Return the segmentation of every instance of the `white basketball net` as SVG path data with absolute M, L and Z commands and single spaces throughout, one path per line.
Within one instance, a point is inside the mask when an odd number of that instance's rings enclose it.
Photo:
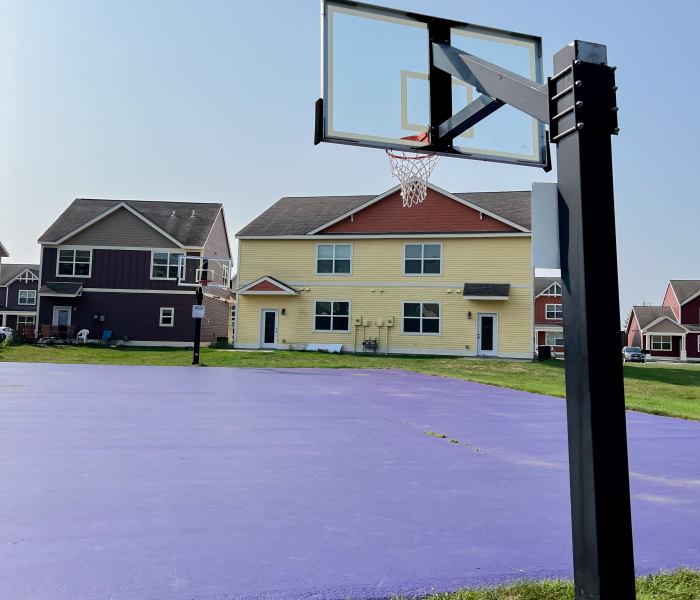
M 401 185 L 401 195 L 404 207 L 409 208 L 423 202 L 427 194 L 427 184 L 433 170 L 440 158 L 438 155 L 391 150 L 385 150 L 390 162 L 392 176 L 398 179 Z

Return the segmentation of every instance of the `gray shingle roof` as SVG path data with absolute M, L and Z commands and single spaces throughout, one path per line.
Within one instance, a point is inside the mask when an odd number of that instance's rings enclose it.
M 551 277 L 534 277 L 534 293 L 536 297 L 538 295 L 545 290 L 554 283 L 559 283 L 561 286 L 561 278 Z
M 303 235 L 354 209 L 376 196 L 370 195 L 358 196 L 325 196 L 303 197 L 283 197 L 238 232 L 236 236 L 270 236 Z
M 671 308 L 666 306 L 633 306 L 633 309 L 637 317 L 637 319 L 640 329 L 644 329 L 651 323 L 659 318 L 664 317 L 670 318 L 674 322 L 678 322 Z
M 463 297 L 509 297 L 510 284 L 490 283 L 464 283 Z
M 219 203 L 206 203 L 94 199 L 76 199 L 69 206 L 44 233 L 37 241 L 42 242 L 55 243 L 78 228 L 122 202 L 136 211 L 142 216 L 175 239 L 184 246 L 202 248 L 223 205 Z M 195 217 L 191 216 L 194 209 Z
M 455 195 L 482 208 L 498 215 L 529 230 L 531 229 L 531 191 L 504 191 L 502 192 L 483 192 L 455 193 Z
M 2 263 L 0 266 L 0 286 L 5 286 L 18 275 L 27 269 L 31 270 L 34 275 L 39 276 L 39 265 L 33 264 L 24 264 Z
M 55 294 L 76 296 L 81 292 L 83 285 L 82 283 L 68 282 L 47 282 L 39 288 L 39 293 L 43 295 L 53 295 Z
M 271 236 L 304 235 L 373 199 L 376 195 L 283 197 L 238 232 L 236 236 Z M 491 192 L 457 193 L 456 196 L 528 229 L 531 227 L 530 208 L 530 191 L 512 191 L 510 192 Z
M 670 282 L 673 288 L 679 303 L 683 303 L 688 299 L 700 292 L 700 280 L 671 280 Z
M 9 255 L 9 254 L 2 243 L 1 241 L 0 244 L 0 257 L 8 257 Z

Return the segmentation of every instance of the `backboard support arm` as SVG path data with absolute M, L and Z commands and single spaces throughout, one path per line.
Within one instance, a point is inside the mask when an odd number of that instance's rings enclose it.
M 432 64 L 437 68 L 474 87 L 481 93 L 514 107 L 546 124 L 549 124 L 549 109 L 548 86 L 526 78 L 447 44 L 432 43 Z

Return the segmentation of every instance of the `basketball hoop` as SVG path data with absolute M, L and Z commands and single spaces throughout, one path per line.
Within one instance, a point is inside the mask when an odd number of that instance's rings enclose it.
M 386 153 L 389 158 L 392 176 L 399 180 L 401 187 L 401 195 L 404 207 L 409 208 L 423 202 L 427 194 L 427 183 L 439 159 L 438 155 L 406 151 L 392 150 L 386 149 Z M 428 134 L 424 132 L 418 135 L 404 137 L 403 139 L 422 142 L 427 139 Z

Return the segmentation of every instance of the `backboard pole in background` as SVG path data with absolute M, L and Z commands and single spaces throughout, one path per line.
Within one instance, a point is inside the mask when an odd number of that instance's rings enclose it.
M 617 268 L 611 135 L 617 133 L 614 67 L 607 66 L 606 46 L 577 41 L 559 51 L 554 58 L 554 76 L 550 82 L 550 126 L 552 139 L 557 145 L 561 271 L 566 342 L 566 392 L 575 586 L 577 600 L 634 600 L 635 589 L 629 478 L 622 363 L 620 356 L 618 274 Z
M 201 337 L 201 328 L 202 318 L 195 318 L 194 335 L 193 356 L 192 365 L 199 365 Z M 202 286 L 198 286 L 195 295 L 195 305 L 202 305 L 203 301 L 203 290 Z

